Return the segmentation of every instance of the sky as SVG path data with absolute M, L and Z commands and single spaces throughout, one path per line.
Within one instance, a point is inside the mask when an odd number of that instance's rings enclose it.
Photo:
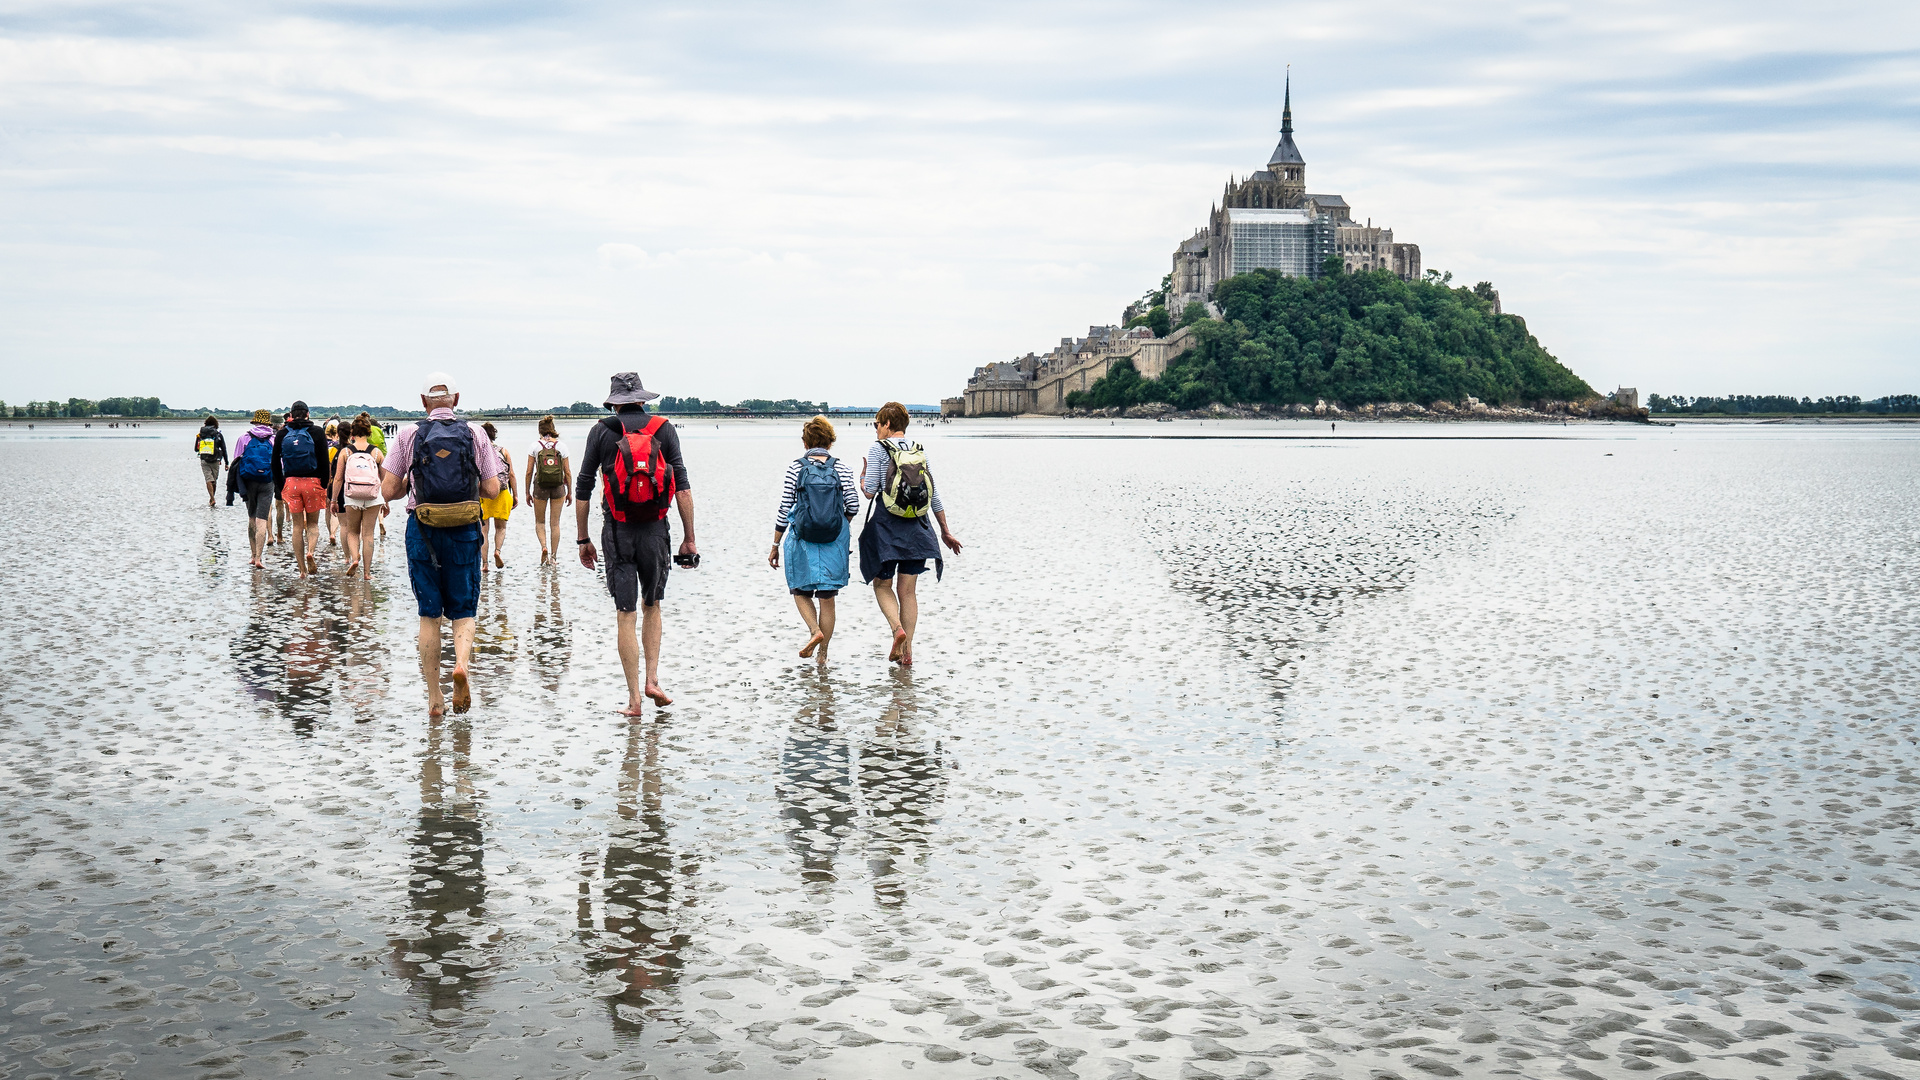
M 609 372 L 637 369 L 652 390 L 683 396 L 928 403 L 959 393 L 973 368 L 1084 335 L 1162 279 L 1175 245 L 1202 225 L 1225 180 L 1262 167 L 1278 136 L 1283 76 L 1291 64 L 1296 132 L 1313 192 L 1336 193 L 1462 285 L 1489 279 L 1547 348 L 1592 385 L 1679 395 L 1920 393 L 1920 4 L 1733 3 L 747 3 L 139 2 L 0 0 L 0 400 L 156 394 L 174 408 L 411 403 L 427 371 L 453 372 L 469 405 L 544 407 L 603 397 Z

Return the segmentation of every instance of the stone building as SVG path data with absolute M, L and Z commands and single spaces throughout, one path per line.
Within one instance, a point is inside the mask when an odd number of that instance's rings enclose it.
M 1349 271 L 1386 269 L 1409 281 L 1422 275 L 1419 246 L 1395 241 L 1392 229 L 1354 221 L 1348 202 L 1339 195 L 1309 193 L 1305 160 L 1294 141 L 1289 77 L 1286 84 L 1280 138 L 1265 168 L 1226 185 L 1205 226 L 1177 246 L 1163 303 L 1176 319 L 1192 301 L 1202 303 L 1217 317 L 1211 294 L 1219 281 L 1257 269 L 1275 269 L 1287 275 L 1318 278 L 1328 257 L 1339 255 Z M 1065 395 L 1088 388 L 1121 359 L 1130 359 L 1142 377 L 1156 378 L 1195 342 L 1185 328 L 1158 340 L 1145 327 L 1093 326 L 1085 338 L 1064 338 L 1046 355 L 1033 354 L 977 368 L 961 396 L 942 400 L 942 415 L 984 416 L 1066 412 Z M 1127 307 L 1123 324 L 1146 312 L 1153 299 L 1147 297 Z
M 1319 277 L 1326 256 L 1338 254 L 1349 271 L 1386 269 L 1409 281 L 1422 274 L 1419 247 L 1395 241 L 1392 229 L 1354 221 L 1350 206 L 1341 195 L 1308 193 L 1305 160 L 1293 138 L 1289 76 L 1285 92 L 1280 138 L 1265 168 L 1224 186 L 1220 201 L 1210 211 L 1208 224 L 1175 248 L 1166 305 L 1175 314 L 1194 301 L 1209 302 L 1216 283 L 1254 269 L 1274 269 L 1292 276 Z

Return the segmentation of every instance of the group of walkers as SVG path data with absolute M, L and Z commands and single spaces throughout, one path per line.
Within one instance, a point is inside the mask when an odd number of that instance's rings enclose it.
M 519 478 L 494 426 L 458 419 L 459 389 L 446 373 L 429 375 L 420 392 L 427 418 L 389 435 L 367 414 L 316 428 L 303 401 L 295 401 L 278 429 L 269 410 L 256 410 L 251 427 L 236 440 L 230 460 L 216 419 L 210 416 L 194 438 L 212 506 L 221 467 L 225 467 L 228 504 L 241 497 L 247 506 L 253 567 L 259 570 L 278 507 L 291 529 L 292 552 L 302 579 L 316 573 L 320 533 L 339 540 L 349 561 L 346 571 L 371 577 L 372 547 L 392 506 L 404 499 L 408 572 L 419 615 L 419 657 L 431 714 L 466 712 L 472 704 L 471 662 L 481 579 L 490 567 L 502 567 L 507 518 L 524 494 L 534 511 L 543 564 L 557 563 L 561 509 L 574 505 L 579 560 L 589 570 L 601 565 L 616 609 L 618 650 L 629 693 L 624 714 L 638 717 L 645 701 L 672 704 L 659 681 L 663 601 L 671 566 L 699 567 L 693 492 L 676 427 L 644 407 L 656 396 L 629 372 L 613 375 L 605 406 L 612 412 L 589 432 L 578 470 L 551 417 L 543 418 Z M 940 546 L 960 552 L 924 449 L 904 437 L 910 419 L 903 405 L 891 402 L 880 408 L 858 476 L 831 454 L 837 432 L 824 415 L 802 425 L 802 454 L 787 467 L 768 562 L 785 569 L 786 583 L 809 635 L 799 656 L 824 658 L 835 629 L 835 601 L 851 578 L 851 533 L 863 496 L 869 504 L 858 544 L 860 577 L 871 584 L 892 636 L 889 661 L 911 668 L 918 616 L 917 581 L 931 560 L 937 578 L 945 569 Z M 589 532 L 594 487 L 601 488 L 603 515 L 597 545 Z M 454 665 L 442 679 L 443 620 L 452 628 Z M 673 550 L 669 510 L 680 518 L 682 542 Z

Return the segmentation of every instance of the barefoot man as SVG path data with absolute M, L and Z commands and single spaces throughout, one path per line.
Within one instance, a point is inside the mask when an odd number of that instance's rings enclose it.
M 452 379 L 444 373 L 433 373 L 422 386 L 421 401 L 429 419 L 403 429 L 392 441 L 383 465 L 383 495 L 390 502 L 405 494 L 408 513 L 406 536 L 409 576 L 418 607 L 420 668 L 427 688 L 430 716 L 446 713 L 441 683 L 442 617 L 452 621 L 456 662 L 451 675 L 453 713 L 465 713 L 472 703 L 469 674 L 480 580 L 481 499 L 498 496 L 497 458 L 483 429 L 454 417 L 460 395 Z
M 677 431 L 661 417 L 648 417 L 643 403 L 658 396 L 645 390 L 637 373 L 614 374 L 605 407 L 617 410 L 590 431 L 576 481 L 575 500 L 580 561 L 588 569 L 594 568 L 599 554 L 589 536 L 589 511 L 596 476 L 600 478 L 604 513 L 601 540 L 607 562 L 606 577 L 617 611 L 619 653 L 629 692 L 625 715 L 641 716 L 643 695 L 663 707 L 672 701 L 659 685 L 658 670 L 662 632 L 661 609 L 671 560 L 691 569 L 698 566 L 694 505 Z M 666 510 L 676 505 L 684 533 L 677 560 L 670 559 L 671 532 Z M 645 649 L 644 691 L 639 676 L 640 645 Z M 641 608 L 639 642 L 636 638 L 636 608 Z

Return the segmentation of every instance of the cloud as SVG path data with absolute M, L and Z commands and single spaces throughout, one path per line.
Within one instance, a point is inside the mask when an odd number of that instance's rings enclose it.
M 1545 343 L 1591 380 L 1675 392 L 1887 393 L 1915 389 L 1912 249 L 1919 231 L 1920 13 L 1895 4 L 1820 11 L 1782 3 L 1544 5 L 987 3 L 938 10 L 893 6 L 360 3 L 272 7 L 222 2 L 138 6 L 11 5 L 0 58 L 0 397 L 139 392 L 203 402 L 328 396 L 306 384 L 349 354 L 384 372 L 457 357 L 478 400 L 568 400 L 639 343 L 700 397 L 790 396 L 927 400 L 954 392 L 975 365 L 1023 353 L 1104 321 L 1166 272 L 1171 248 L 1201 222 L 1225 178 L 1258 168 L 1274 141 L 1282 73 L 1293 64 L 1296 122 L 1314 190 L 1337 192 L 1462 280 L 1492 279 Z

